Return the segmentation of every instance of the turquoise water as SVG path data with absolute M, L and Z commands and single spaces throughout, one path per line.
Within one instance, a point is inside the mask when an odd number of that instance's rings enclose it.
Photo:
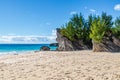
M 0 44 L 0 54 L 15 54 L 23 52 L 28 52 L 35 51 L 39 51 L 42 46 L 46 46 L 50 47 L 51 50 L 55 50 L 57 47 L 52 46 L 52 47 L 48 45 L 50 44 Z

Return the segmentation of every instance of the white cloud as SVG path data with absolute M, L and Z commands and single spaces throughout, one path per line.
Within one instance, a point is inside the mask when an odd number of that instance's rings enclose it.
M 119 11 L 120 11 L 120 4 L 118 4 L 114 6 L 114 10 Z
M 56 30 L 52 30 L 52 35 L 55 36 L 56 36 Z
M 52 24 L 49 22 L 47 22 L 46 25 L 50 26 Z
M 70 11 L 70 15 L 73 15 L 78 13 L 76 11 L 72 11 L 71 13 Z
M 56 30 L 52 30 L 51 35 L 49 36 L 45 36 L 33 35 L 25 36 L 21 36 L 13 34 L 4 35 L 0 35 L 0 44 L 9 43 L 21 43 L 19 44 L 24 43 L 29 44 L 34 43 L 32 44 L 45 43 L 52 43 L 56 42 L 56 36 L 57 38 L 56 34 Z
M 55 39 L 56 41 L 56 36 L 20 36 L 16 35 L 12 36 L 11 35 L 7 35 L 5 36 L 0 36 L 0 43 L 29 43 L 27 44 L 32 43 L 36 44 L 39 43 L 51 43 L 56 42 Z
M 91 14 L 92 13 L 95 13 L 97 11 L 93 9 L 90 9 Z

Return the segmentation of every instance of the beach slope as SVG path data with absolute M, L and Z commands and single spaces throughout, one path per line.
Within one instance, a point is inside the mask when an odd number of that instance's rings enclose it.
M 73 51 L 63 52 L 51 51 L 32 53 L 27 54 L 11 55 L 4 55 L 0 56 L 0 80 L 120 80 L 120 53 L 109 53 L 105 52 L 99 53 L 94 53 L 91 51 L 87 51 L 83 50 L 85 51 Z

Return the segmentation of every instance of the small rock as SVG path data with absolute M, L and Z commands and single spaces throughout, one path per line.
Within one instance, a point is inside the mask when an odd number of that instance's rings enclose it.
M 40 50 L 41 51 L 50 51 L 50 48 L 47 46 L 42 46 Z

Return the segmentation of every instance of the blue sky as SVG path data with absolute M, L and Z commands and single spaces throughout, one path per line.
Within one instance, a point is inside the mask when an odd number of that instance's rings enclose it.
M 107 12 L 107 13 L 112 15 L 114 20 L 116 16 L 120 16 L 120 0 L 0 0 L 0 43 L 48 43 L 55 42 L 56 35 L 55 34 L 55 29 L 60 26 L 67 22 L 72 15 L 73 14 L 80 13 L 80 12 L 86 17 L 90 14 L 92 13 L 93 14 L 99 15 L 103 12 L 101 11 Z

